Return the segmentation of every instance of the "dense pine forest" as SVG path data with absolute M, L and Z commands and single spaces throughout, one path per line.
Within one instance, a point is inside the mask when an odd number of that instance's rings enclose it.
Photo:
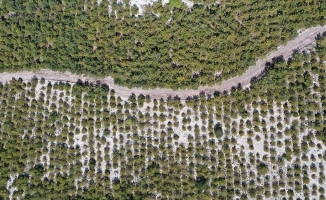
M 163 6 L 161 2 L 145 8 L 142 15 L 138 15 L 137 7 L 129 5 L 129 1 L 102 1 L 98 4 L 96 0 L 84 1 L 50 1 L 46 0 L 34 1 L 12 1 L 4 0 L 0 5 L 0 71 L 7 71 L 30 70 L 45 68 L 62 71 L 68 70 L 72 72 L 100 77 L 111 75 L 117 84 L 133 87 L 153 88 L 157 87 L 174 88 L 196 88 L 200 85 L 212 85 L 242 73 L 257 59 L 262 57 L 279 45 L 285 43 L 297 35 L 297 30 L 326 23 L 326 0 L 268 0 L 264 1 L 252 0 L 224 0 L 217 3 L 213 1 L 195 1 L 193 7 L 189 8 L 177 0 Z
M 280 60 L 276 63 L 271 64 L 264 78 L 251 85 L 250 89 L 235 89 L 229 94 L 216 93 L 212 96 L 194 96 L 183 102 L 176 98 L 152 100 L 148 97 L 131 95 L 125 102 L 105 85 L 95 85 L 87 83 L 73 84 L 37 79 L 27 82 L 17 78 L 8 83 L 0 85 L 0 199 L 16 198 L 33 199 L 229 199 L 303 198 L 325 199 L 326 130 L 325 125 L 326 99 L 326 39 L 320 39 L 315 51 L 299 53 L 288 61 Z

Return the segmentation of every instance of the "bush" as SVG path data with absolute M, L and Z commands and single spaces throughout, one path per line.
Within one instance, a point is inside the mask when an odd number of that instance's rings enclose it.
M 132 126 L 132 122 L 133 123 L 131 118 L 128 118 L 126 121 L 126 125 L 130 126 L 131 124 Z
M 89 167 L 91 171 L 94 171 L 95 169 L 96 164 L 96 160 L 94 158 L 90 158 L 89 163 Z
M 178 8 L 180 8 L 182 4 L 182 1 L 180 0 L 170 0 L 171 7 L 172 6 Z
M 325 145 L 326 143 L 326 128 L 324 128 L 323 131 L 319 132 L 317 132 L 316 136 L 318 140 L 321 140 Z
M 220 123 L 217 123 L 214 127 L 214 132 L 217 139 L 221 138 L 223 136 L 223 132 L 222 127 Z
M 207 189 L 208 187 L 208 183 L 207 185 L 208 179 L 203 176 L 198 176 L 200 177 L 197 177 L 195 184 L 195 185 L 199 192 L 201 192 Z
M 268 165 L 262 162 L 257 166 L 258 173 L 261 175 L 265 175 L 268 171 L 269 169 L 268 170 Z

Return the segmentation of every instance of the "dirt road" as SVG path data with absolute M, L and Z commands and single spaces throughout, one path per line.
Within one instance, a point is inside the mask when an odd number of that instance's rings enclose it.
M 266 56 L 264 59 L 257 61 L 255 65 L 248 68 L 242 75 L 223 81 L 220 85 L 216 85 L 211 87 L 207 86 L 201 86 L 196 90 L 190 89 L 176 90 L 160 88 L 147 90 L 140 88 L 129 88 L 116 85 L 111 77 L 107 77 L 103 79 L 97 79 L 74 74 L 67 72 L 63 73 L 54 71 L 47 69 L 43 69 L 36 72 L 25 71 L 12 73 L 0 73 L 0 82 L 5 82 L 10 81 L 12 77 L 21 78 L 26 81 L 30 80 L 34 76 L 48 80 L 75 82 L 79 79 L 86 81 L 94 82 L 99 80 L 100 82 L 108 84 L 110 88 L 115 90 L 116 94 L 125 99 L 129 97 L 133 92 L 136 96 L 140 94 L 149 95 L 153 98 L 159 99 L 161 98 L 165 99 L 171 96 L 177 96 L 184 100 L 189 96 L 198 95 L 202 91 L 207 94 L 211 94 L 215 91 L 221 91 L 230 90 L 233 86 L 237 86 L 240 82 L 241 85 L 246 87 L 250 85 L 250 81 L 252 77 L 259 76 L 264 69 L 266 62 L 271 61 L 273 57 L 282 56 L 285 58 L 289 58 L 295 49 L 303 49 L 309 46 L 314 46 L 316 42 L 315 37 L 319 34 L 326 32 L 326 25 L 324 26 L 319 26 L 303 30 L 295 39 L 288 42 L 285 46 L 281 46 L 275 51 Z

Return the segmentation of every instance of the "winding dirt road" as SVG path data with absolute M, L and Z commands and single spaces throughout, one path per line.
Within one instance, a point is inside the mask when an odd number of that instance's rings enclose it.
M 205 94 L 212 94 L 216 91 L 222 92 L 226 90 L 229 91 L 234 86 L 240 84 L 244 87 L 248 87 L 250 84 L 251 78 L 259 76 L 265 68 L 265 62 L 271 62 L 274 57 L 282 56 L 286 59 L 290 57 L 295 49 L 301 50 L 311 46 L 315 46 L 316 44 L 315 37 L 319 34 L 326 32 L 326 25 L 311 28 L 301 31 L 295 39 L 288 42 L 285 46 L 281 46 L 275 51 L 269 54 L 263 59 L 258 60 L 255 65 L 248 68 L 242 75 L 223 81 L 221 85 L 209 86 L 201 86 L 196 90 L 190 89 L 176 90 L 160 88 L 147 90 L 140 88 L 128 88 L 114 84 L 113 78 L 109 77 L 101 79 L 97 79 L 80 75 L 73 74 L 69 72 L 59 72 L 46 69 L 42 69 L 36 72 L 26 71 L 11 73 L 3 72 L 5 73 L 0 73 L 0 82 L 9 82 L 13 77 L 17 78 L 21 78 L 25 81 L 31 80 L 34 76 L 48 80 L 62 81 L 66 82 L 66 81 L 74 83 L 80 79 L 84 81 L 94 82 L 99 81 L 102 83 L 106 83 L 110 88 L 115 90 L 115 93 L 123 99 L 127 98 L 133 93 L 137 95 L 141 94 L 148 95 L 152 98 L 160 99 L 161 98 L 165 99 L 171 96 L 177 96 L 185 100 L 187 97 L 197 95 L 201 92 L 205 92 Z

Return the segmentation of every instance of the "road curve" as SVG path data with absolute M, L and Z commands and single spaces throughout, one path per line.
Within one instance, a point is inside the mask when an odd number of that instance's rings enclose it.
M 211 94 L 217 91 L 221 92 L 226 90 L 229 91 L 232 87 L 240 84 L 243 86 L 249 86 L 252 78 L 260 75 L 264 69 L 266 62 L 271 62 L 273 57 L 283 56 L 285 59 L 290 57 L 295 49 L 303 49 L 309 46 L 315 46 L 316 42 L 315 37 L 319 34 L 326 32 L 326 25 L 322 26 L 317 26 L 304 30 L 294 39 L 288 42 L 285 46 L 281 46 L 275 51 L 269 54 L 263 59 L 258 60 L 255 65 L 248 68 L 242 75 L 223 81 L 220 85 L 208 86 L 200 86 L 197 90 L 189 89 L 176 90 L 160 88 L 146 90 L 141 88 L 128 88 L 114 84 L 113 78 L 109 77 L 98 79 L 81 75 L 73 74 L 69 72 L 60 72 L 44 69 L 35 72 L 25 71 L 10 73 L 6 72 L 0 73 L 0 82 L 4 83 L 10 81 L 13 77 L 17 78 L 21 78 L 25 81 L 31 80 L 34 76 L 48 80 L 62 81 L 75 83 L 79 79 L 83 81 L 95 82 L 99 81 L 102 83 L 106 83 L 110 88 L 115 90 L 115 93 L 123 99 L 128 98 L 133 93 L 136 95 L 148 95 L 152 98 L 160 99 L 161 98 L 165 99 L 171 96 L 177 96 L 185 100 L 187 97 L 197 95 L 201 92 L 205 92 L 205 94 Z

